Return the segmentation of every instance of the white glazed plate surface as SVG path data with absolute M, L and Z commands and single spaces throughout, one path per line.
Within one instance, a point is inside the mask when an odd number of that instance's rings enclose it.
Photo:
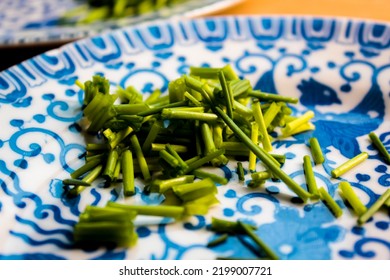
M 370 206 L 390 185 L 390 169 L 369 142 L 368 132 L 375 131 L 390 150 L 390 36 L 390 26 L 383 23 L 347 19 L 255 16 L 251 17 L 232 17 L 150 23 L 113 31 L 96 37 L 84 39 L 35 57 L 0 73 L 0 259 L 213 259 L 219 256 L 243 258 L 257 258 L 255 254 L 233 236 L 225 243 L 213 248 L 206 248 L 207 242 L 217 236 L 208 229 L 212 216 L 232 220 L 245 220 L 258 226 L 257 234 L 283 259 L 390 259 L 390 222 L 388 209 L 382 209 L 362 227 L 357 226 L 357 217 L 343 201 L 337 189 L 339 181 L 348 180 L 365 205 Z M 105 205 L 110 199 L 125 203 L 157 204 L 159 197 L 142 195 L 143 183 L 138 179 L 136 196 L 125 200 L 120 188 L 102 188 L 98 186 L 85 190 L 80 197 L 70 200 L 63 197 L 61 180 L 68 177 L 70 172 L 84 163 L 77 158 L 84 150 L 85 143 L 77 124 L 81 117 L 82 92 L 74 84 L 76 79 L 86 81 L 96 74 L 102 74 L 112 82 L 112 87 L 132 85 L 146 94 L 157 87 L 166 92 L 168 81 L 188 72 L 189 65 L 220 67 L 230 63 L 238 74 L 250 80 L 253 86 L 261 90 L 299 98 L 301 104 L 294 107 L 294 114 L 299 114 L 309 109 L 314 111 L 316 130 L 275 142 L 272 152 L 288 156 L 283 170 L 305 188 L 301 157 L 310 153 L 307 140 L 314 135 L 319 139 L 327 160 L 322 165 L 316 165 L 314 169 L 318 186 L 324 186 L 343 209 L 343 215 L 337 220 L 321 201 L 298 204 L 294 194 L 281 182 L 268 182 L 261 188 L 251 189 L 238 181 L 234 161 L 216 171 L 230 179 L 228 185 L 218 187 L 219 205 L 213 207 L 208 215 L 192 217 L 184 222 L 155 225 L 155 221 L 137 220 L 138 244 L 132 248 L 98 249 L 88 251 L 72 248 L 72 229 L 86 205 Z M 369 152 L 369 159 L 338 179 L 331 179 L 330 170 L 363 151 Z M 247 184 L 251 174 L 246 174 Z

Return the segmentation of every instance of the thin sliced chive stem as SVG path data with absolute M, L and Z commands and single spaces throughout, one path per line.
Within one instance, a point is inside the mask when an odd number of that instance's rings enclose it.
M 133 130 L 129 125 L 128 127 L 120 131 L 115 134 L 115 138 L 110 142 L 109 140 L 109 142 L 111 149 L 113 149 L 124 139 L 131 133 L 133 132 Z
M 252 109 L 253 111 L 254 117 L 259 126 L 259 131 L 263 136 L 262 140 L 261 140 L 263 147 L 266 152 L 270 152 L 272 150 L 272 146 L 270 140 L 267 129 L 267 127 L 265 124 L 263 115 L 261 109 L 259 100 L 255 100 L 252 105 Z
M 163 125 L 162 124 L 160 121 L 156 120 L 151 127 L 147 136 L 142 146 L 142 151 L 145 153 L 149 152 L 151 150 L 151 146 L 157 137 Z
M 227 81 L 230 81 L 239 79 L 238 75 L 235 72 L 230 64 L 226 64 L 225 66 L 221 68 L 221 69 L 224 74 Z
M 313 118 L 315 114 L 314 113 L 314 112 L 310 110 L 306 112 L 303 115 L 292 121 L 287 123 L 285 127 L 282 130 L 283 134 L 288 134 L 290 133 L 305 123 L 309 122 L 309 120 Z
M 194 120 L 205 121 L 207 122 L 212 121 L 216 121 L 218 118 L 218 116 L 212 113 L 203 113 L 187 111 L 177 111 L 169 109 L 163 109 L 161 113 L 162 118 L 167 119 L 179 119 Z
M 84 85 L 80 80 L 76 80 L 75 82 L 75 86 L 76 84 L 80 89 L 85 90 L 85 86 Z
M 192 95 L 188 92 L 187 91 L 184 93 L 184 97 L 185 97 L 190 101 L 196 106 L 202 106 L 202 103 L 198 100 Z
M 338 167 L 332 170 L 331 173 L 331 174 L 333 178 L 337 178 L 341 176 L 345 173 L 358 165 L 364 161 L 368 158 L 368 153 L 364 152 L 363 152 L 358 155 L 351 159 L 350 159 Z
M 158 216 L 167 217 L 178 218 L 182 218 L 185 209 L 181 206 L 156 205 L 127 205 L 109 201 L 107 204 L 108 207 L 112 207 L 121 209 L 125 209 L 133 211 L 135 211 L 140 215 Z
M 242 163 L 243 162 L 237 162 L 237 172 L 239 181 L 245 181 L 245 174 L 244 169 Z
M 272 174 L 270 172 L 266 171 L 258 171 L 260 172 L 251 173 L 251 177 L 253 179 L 251 180 L 260 181 L 266 180 L 272 178 Z
M 190 183 L 194 182 L 195 176 L 193 175 L 185 175 L 177 177 L 163 180 L 157 179 L 151 182 L 151 191 L 155 191 L 159 193 L 164 193 L 173 187 L 173 186 L 178 185 Z
M 311 122 L 307 122 L 288 132 L 283 131 L 283 129 L 282 128 L 282 133 L 281 137 L 285 137 L 284 138 L 307 131 L 316 129 L 315 128 L 315 127 Z
M 203 155 L 202 138 L 201 132 L 200 123 L 199 121 L 195 121 L 194 129 L 195 131 L 195 143 L 196 155 L 201 156 Z
M 157 114 L 161 112 L 164 109 L 177 107 L 186 106 L 188 102 L 186 101 L 180 101 L 172 103 L 162 105 L 145 110 L 137 113 L 138 116 L 147 116 Z
M 218 79 L 218 73 L 222 70 L 219 68 L 199 67 L 196 67 L 190 66 L 190 75 L 199 77 L 202 79 Z
M 305 178 L 309 193 L 313 194 L 313 198 L 319 198 L 319 194 L 317 185 L 314 172 L 313 173 L 312 165 L 311 161 L 310 156 L 306 155 L 303 158 L 303 162 L 304 172 Z
M 69 185 L 80 186 L 78 185 L 83 186 L 91 186 L 91 184 L 82 180 L 78 179 L 74 179 L 68 178 L 70 179 L 66 179 L 62 180 L 63 185 Z
M 366 206 L 364 205 L 354 191 L 349 182 L 343 181 L 344 182 L 340 182 L 339 186 L 338 186 L 342 193 L 342 196 L 346 199 L 353 209 L 358 216 L 360 216 L 364 214 L 367 210 Z
M 390 155 L 383 143 L 380 139 L 374 132 L 370 132 L 369 134 L 369 138 L 370 138 L 373 144 L 378 150 L 382 155 L 387 163 L 390 164 Z
M 137 137 L 134 133 L 130 138 L 132 146 L 134 150 L 134 152 L 138 160 L 138 163 L 142 173 L 144 180 L 148 181 L 151 177 L 149 169 L 147 163 L 140 145 Z
M 240 142 L 236 142 L 224 141 L 226 142 L 222 142 L 221 147 L 227 151 L 236 151 L 247 152 L 247 156 L 249 153 L 249 148 L 242 143 Z
M 272 122 L 279 112 L 281 108 L 281 107 L 278 103 L 274 102 L 272 102 L 271 105 L 264 114 L 264 122 L 266 127 L 268 128 Z
M 219 176 L 215 174 L 211 173 L 202 170 L 196 169 L 198 170 L 194 170 L 193 173 L 196 177 L 203 179 L 209 178 L 214 182 L 222 185 L 226 185 L 228 183 L 228 179 L 224 177 Z
M 204 88 L 202 82 L 192 77 L 188 76 L 184 76 L 185 82 L 187 86 L 188 87 L 200 93 L 205 101 L 209 104 L 213 104 L 213 102 L 210 96 L 207 91 L 206 92 Z
M 384 203 L 385 206 L 390 207 L 390 198 L 388 198 Z
M 220 148 L 222 144 L 223 140 L 223 126 L 222 124 L 217 122 L 213 127 L 213 136 L 214 144 L 216 148 Z
M 201 156 L 195 156 L 185 161 L 186 164 L 188 165 L 192 163 L 197 161 L 197 160 L 201 159 Z
M 214 217 L 213 218 L 212 216 L 210 229 L 215 232 L 219 233 L 236 234 L 240 234 L 245 233 L 245 232 L 241 226 L 239 225 L 237 221 L 231 221 Z M 250 228 L 255 229 L 252 225 L 248 225 Z
M 298 98 L 283 96 L 271 93 L 267 93 L 256 90 L 254 90 L 248 92 L 248 96 L 254 97 L 259 99 L 262 101 L 274 101 L 279 102 L 294 103 L 294 104 L 298 103 Z
M 123 183 L 123 191 L 125 196 L 131 196 L 135 194 L 134 170 L 133 157 L 132 152 L 129 150 L 125 150 L 122 155 L 122 159 L 121 163 L 122 167 Z
M 106 164 L 104 169 L 103 176 L 107 178 L 108 180 L 112 180 L 117 162 L 119 157 L 118 151 L 119 150 L 115 149 L 109 152 Z
M 254 144 L 258 145 L 259 131 L 258 125 L 256 122 L 252 122 L 251 125 L 251 139 Z M 249 170 L 252 171 L 256 170 L 256 162 L 257 158 L 255 154 L 251 151 L 249 153 Z
M 244 118 L 249 118 L 253 117 L 253 111 L 252 109 L 247 107 L 243 105 L 239 102 L 235 100 L 234 99 L 233 103 L 235 110 L 236 113 L 240 115 L 246 117 Z
M 239 226 L 240 226 L 247 235 L 264 251 L 270 259 L 275 260 L 279 260 L 279 258 L 264 242 L 260 239 L 252 228 L 248 225 L 240 221 L 238 221 Z
M 320 198 L 336 218 L 340 217 L 342 214 L 342 210 L 335 200 L 332 197 L 323 187 L 321 187 L 318 189 L 320 196 Z
M 109 149 L 109 146 L 105 143 L 87 143 L 86 146 L 86 150 L 89 151 L 103 151 L 101 150 L 105 151 Z
M 159 90 L 155 90 L 152 92 L 153 93 L 149 95 L 145 101 L 145 103 L 149 105 L 150 104 L 152 104 L 158 100 L 161 94 L 161 91 Z
M 214 239 L 207 243 L 206 247 L 211 248 L 221 244 L 225 242 L 226 242 L 227 238 L 228 238 L 228 234 L 224 233 L 226 234 L 223 234 Z
M 324 156 L 323 155 L 322 150 L 319 143 L 318 139 L 314 137 L 313 137 L 309 139 L 309 143 L 313 159 L 316 164 L 320 164 L 324 162 L 325 160 Z
M 202 123 L 200 126 L 200 128 L 204 145 L 205 149 L 205 154 L 207 154 L 215 150 L 215 145 L 213 140 L 212 133 L 210 127 L 207 123 Z
M 171 144 L 170 143 L 171 148 L 178 153 L 184 153 L 188 152 L 188 147 L 183 145 Z M 166 144 L 158 143 L 152 143 L 151 146 L 151 151 L 152 151 L 158 152 L 165 149 L 166 148 Z
M 122 104 L 114 105 L 114 107 L 118 115 L 136 115 L 149 109 L 149 107 L 148 105 L 144 103 L 139 103 L 141 104 Z
M 172 187 L 173 192 L 184 202 L 186 202 L 197 199 L 210 194 L 215 194 L 217 191 L 216 187 L 214 183 L 210 178 L 206 178 L 195 182 L 181 185 L 177 185 Z
M 92 160 L 87 162 L 82 166 L 74 171 L 70 174 L 71 178 L 76 179 L 83 175 L 94 168 L 100 164 L 101 164 L 102 160 L 100 159 L 95 159 L 97 160 Z
M 265 180 L 251 180 L 248 184 L 247 186 L 250 188 L 256 188 L 261 186 L 265 184 Z
M 228 85 L 226 81 L 224 73 L 221 70 L 218 74 L 218 77 L 221 85 L 224 98 L 226 107 L 227 113 L 230 118 L 233 118 L 233 107 L 231 94 L 231 90 Z
M 239 98 L 245 95 L 252 88 L 249 80 L 232 80 L 230 84 L 231 84 L 232 88 L 232 93 L 234 97 L 235 98 Z
M 174 111 L 178 111 L 193 112 L 204 113 L 205 111 L 205 107 L 201 106 L 196 106 L 198 107 L 182 107 L 168 108 L 169 110 Z
M 285 155 L 275 154 L 268 154 L 276 160 L 281 164 L 284 164 L 286 159 L 286 156 Z
M 311 197 L 311 194 L 302 188 L 277 165 L 272 161 L 273 158 L 266 153 L 262 148 L 254 144 L 246 134 L 235 124 L 233 120 L 229 118 L 223 110 L 216 106 L 215 109 L 218 114 L 225 122 L 235 134 L 250 150 L 254 152 L 259 159 L 270 169 L 270 171 L 280 179 L 295 193 L 305 202 Z
M 112 181 L 115 182 L 117 181 L 121 173 L 121 158 L 119 158 L 115 167 L 113 175 Z
M 187 169 L 185 171 L 186 174 L 191 172 L 196 169 L 204 165 L 209 162 L 215 158 L 219 157 L 221 155 L 225 153 L 224 149 L 219 149 L 212 152 L 211 152 L 205 156 L 189 164 L 188 165 Z
M 185 162 L 180 156 L 174 148 L 169 143 L 167 144 L 166 145 L 166 151 L 172 155 L 173 157 L 177 159 L 179 166 L 183 169 L 187 168 L 187 164 Z
M 159 153 L 160 157 L 166 161 L 169 165 L 173 167 L 177 167 L 179 165 L 179 161 L 172 155 L 165 150 L 161 150 Z
M 103 168 L 103 164 L 99 164 L 90 171 L 82 180 L 88 184 L 92 184 L 93 181 L 96 180 L 101 173 Z M 73 197 L 79 195 L 86 187 L 87 186 L 78 185 L 71 189 L 68 194 Z
M 390 189 L 387 189 L 372 205 L 372 206 L 368 208 L 366 212 L 361 215 L 358 219 L 358 224 L 361 225 L 368 221 L 368 219 L 372 217 L 380 208 L 383 205 L 390 199 Z

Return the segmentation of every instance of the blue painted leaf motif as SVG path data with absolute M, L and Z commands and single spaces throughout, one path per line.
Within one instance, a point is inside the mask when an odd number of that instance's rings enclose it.
M 330 87 L 320 82 L 313 78 L 309 78 L 309 80 L 302 80 L 300 84 L 296 87 L 301 91 L 300 103 L 305 106 L 309 108 L 313 108 L 315 106 L 319 106 L 335 104 L 341 104 L 341 102 L 337 95 L 337 92 Z

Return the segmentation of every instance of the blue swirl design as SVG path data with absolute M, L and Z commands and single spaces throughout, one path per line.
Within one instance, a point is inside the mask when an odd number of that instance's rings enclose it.
M 314 136 L 320 139 L 325 155 L 336 150 L 347 159 L 366 149 L 371 150 L 370 160 L 376 164 L 375 170 L 358 173 L 354 182 L 350 182 L 364 197 L 369 207 L 390 184 L 388 167 L 377 162 L 382 160 L 370 143 L 364 143 L 360 139 L 370 131 L 381 130 L 380 137 L 386 147 L 390 147 L 390 132 L 386 131 L 388 119 L 387 113 L 390 65 L 386 59 L 390 45 L 390 26 L 364 21 L 290 17 L 222 17 L 177 22 L 151 23 L 122 29 L 76 42 L 36 57 L 0 73 L 0 107 L 3 113 L 10 109 L 12 116 L 4 115 L 1 125 L 10 129 L 9 134 L 0 140 L 0 149 L 4 158 L 0 159 L 0 190 L 4 195 L 0 202 L 0 213 L 7 211 L 4 200 L 9 199 L 16 209 L 33 209 L 30 216 L 23 211 L 12 217 L 17 226 L 4 235 L 11 239 L 21 241 L 32 250 L 23 254 L 1 252 L 0 259 L 63 259 L 72 247 L 71 231 L 86 200 L 95 205 L 101 204 L 106 196 L 115 201 L 122 196 L 115 190 L 92 189 L 73 199 L 65 198 L 60 178 L 51 179 L 46 191 L 39 195 L 27 191 L 26 179 L 33 158 L 41 157 L 48 166 L 59 165 L 65 173 L 74 171 L 66 160 L 67 155 L 84 152 L 84 146 L 68 140 L 62 133 L 79 134 L 82 128 L 76 124 L 82 113 L 74 109 L 82 104 L 82 91 L 74 87 L 74 81 L 99 73 L 112 78 L 112 85 L 135 85 L 146 94 L 157 88 L 167 92 L 169 77 L 186 73 L 198 53 L 192 54 L 192 49 L 202 52 L 196 64 L 214 66 L 230 63 L 240 76 L 249 77 L 256 90 L 295 95 L 303 107 L 298 110 L 313 110 L 316 114 L 314 131 L 274 142 L 274 148 L 289 148 L 288 159 L 293 160 L 300 156 L 290 147 L 306 145 L 308 138 Z M 329 210 L 320 202 L 297 207 L 284 206 L 286 200 L 276 183 L 262 190 L 243 194 L 232 185 L 218 187 L 230 204 L 223 209 L 224 217 L 244 216 L 246 221 L 252 222 L 266 212 L 262 203 L 270 203 L 274 206 L 271 222 L 260 224 L 257 233 L 282 259 L 379 258 L 384 256 L 370 247 L 383 248 L 384 252 L 389 252 L 388 223 L 386 219 L 367 224 L 367 231 L 354 227 L 344 228 L 336 224 Z M 148 259 L 186 259 L 186 253 L 206 247 L 201 241 L 192 240 L 184 245 L 170 238 L 169 220 L 165 220 L 156 227 L 140 226 L 136 232 L 148 241 L 157 238 L 163 245 L 152 249 Z M 248 239 L 241 237 L 229 237 L 228 241 L 211 252 L 239 257 L 259 257 L 256 247 Z M 84 259 L 124 259 L 131 256 L 121 249 L 96 248 L 89 251 L 82 251 Z M 196 217 L 180 226 L 183 234 L 207 231 L 208 217 Z M 315 172 L 316 179 L 320 180 L 337 201 L 337 184 L 320 172 Z M 347 234 L 359 235 L 356 241 L 345 250 L 334 253 L 331 244 L 348 239 Z M 137 185 L 137 194 L 145 205 L 161 203 L 162 197 L 145 195 Z M 327 174 L 336 163 L 327 159 L 321 167 Z M 296 167 L 288 173 L 297 180 L 304 173 Z M 43 249 L 45 245 L 54 245 L 59 251 L 54 254 Z M 234 172 L 227 167 L 221 168 L 227 178 L 231 179 Z M 45 151 L 45 143 L 55 144 L 57 151 Z M 51 129 L 43 126 L 49 123 L 65 130 Z M 152 61 L 145 63 L 143 54 L 151 54 Z M 229 48 L 232 42 L 238 47 L 233 53 Z M 330 46 L 336 44 L 339 48 L 337 54 Z M 43 223 L 53 224 L 50 231 Z M 328 51 L 332 50 L 332 57 L 325 57 Z M 165 64 L 172 65 L 172 69 L 166 69 Z

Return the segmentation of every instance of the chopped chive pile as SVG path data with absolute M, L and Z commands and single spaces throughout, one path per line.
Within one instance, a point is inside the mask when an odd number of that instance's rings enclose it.
M 238 180 L 249 189 L 265 185 L 268 180 L 280 180 L 305 203 L 320 198 L 337 219 L 342 215 L 342 209 L 324 188 L 317 188 L 312 162 L 308 155 L 303 158 L 303 168 L 308 190 L 282 170 L 287 157 L 282 154 L 272 154 L 272 140 L 316 129 L 311 121 L 315 116 L 313 111 L 306 111 L 300 116 L 293 116 L 290 106 L 298 102 L 297 98 L 286 97 L 254 90 L 248 80 L 241 79 L 229 65 L 220 68 L 190 67 L 190 73 L 170 82 L 168 86 L 168 95 L 163 95 L 157 88 L 146 98 L 133 87 L 119 88 L 111 94 L 109 80 L 96 74 L 90 81 L 75 83 L 84 91 L 83 112 L 86 125 L 86 132 L 95 137 L 86 144 L 85 163 L 71 173 L 69 178 L 62 180 L 68 198 L 77 196 L 99 179 L 105 182 L 104 186 L 122 186 L 123 197 L 135 196 L 137 189 L 143 189 L 144 194 L 156 193 L 164 197 L 161 205 L 133 205 L 110 202 L 103 208 L 88 206 L 75 227 L 74 238 L 80 244 L 92 242 L 111 243 L 121 246 L 131 246 L 136 240 L 133 222 L 136 215 L 148 215 L 168 217 L 180 220 L 193 215 L 206 215 L 213 206 L 219 203 L 217 190 L 230 181 L 226 177 L 217 175 L 211 168 L 223 167 L 239 156 L 237 163 Z M 212 247 L 222 243 L 232 234 L 244 234 L 260 247 L 270 259 L 279 259 L 256 234 L 253 227 L 247 224 L 212 218 L 211 229 L 221 234 L 217 239 L 211 241 L 207 246 Z M 363 225 L 382 205 L 390 206 L 390 195 L 387 191 L 368 211 L 347 182 L 341 182 L 340 193 L 359 216 L 358 223 Z M 363 152 L 331 171 L 331 176 L 336 179 L 368 158 L 368 154 Z M 309 143 L 314 163 L 321 164 L 325 160 L 317 138 L 311 136 Z M 369 138 L 388 161 L 388 153 L 374 133 L 370 133 Z M 245 173 L 250 173 L 251 180 L 245 182 Z M 247 171 L 243 166 L 242 161 L 248 161 Z

